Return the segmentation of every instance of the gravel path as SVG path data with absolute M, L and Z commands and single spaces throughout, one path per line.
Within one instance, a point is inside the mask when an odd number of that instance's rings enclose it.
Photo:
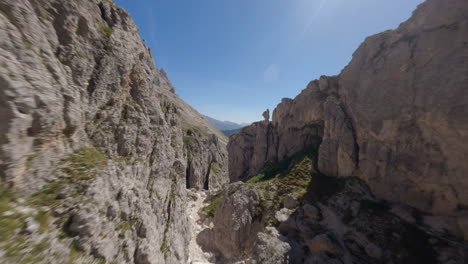
M 198 213 L 202 208 L 209 204 L 204 202 L 207 196 L 205 192 L 201 191 L 195 192 L 190 191 L 193 198 L 194 199 L 190 199 L 188 206 L 189 214 L 189 218 L 191 222 L 191 239 L 189 245 L 189 259 L 188 263 L 193 264 L 215 264 L 208 259 L 212 259 L 212 254 L 207 252 L 203 252 L 201 248 L 196 241 L 197 235 L 204 229 L 209 227 L 204 225 L 203 221 Z

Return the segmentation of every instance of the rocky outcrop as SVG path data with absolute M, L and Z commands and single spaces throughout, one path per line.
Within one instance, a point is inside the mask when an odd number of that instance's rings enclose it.
M 197 241 L 205 252 L 213 255 L 213 263 L 239 263 L 239 261 L 247 261 L 247 263 L 266 263 L 270 264 L 289 263 L 289 255 L 290 247 L 285 238 L 273 227 L 266 227 L 268 211 L 264 211 L 265 207 L 261 192 L 253 186 L 241 183 L 234 183 L 226 186 L 218 194 L 211 197 L 211 204 L 207 206 L 215 210 L 210 218 L 204 211 L 201 211 L 203 221 L 210 223 L 198 234 Z
M 430 227 L 433 216 L 404 205 L 384 201 L 375 197 L 365 182 L 357 177 L 328 177 L 313 170 L 316 150 L 294 155 L 288 166 L 273 165 L 267 170 L 245 183 L 240 182 L 227 185 L 218 193 L 206 199 L 211 201 L 208 207 L 213 218 L 200 211 L 205 228 L 198 234 L 197 240 L 205 251 L 213 256 L 213 263 L 372 263 L 465 263 L 468 259 L 468 244 L 458 240 L 447 234 L 444 229 Z M 283 169 L 276 169 L 271 177 L 268 172 L 275 166 Z
M 349 177 L 338 180 L 333 178 L 318 180 L 313 178 L 322 176 L 314 175 L 302 204 L 288 219 L 280 219 L 278 230 L 286 237 L 293 248 L 290 252 L 291 263 L 464 263 L 468 257 L 467 245 L 454 240 L 440 232 L 430 229 L 426 222 L 428 216 L 408 207 L 402 207 L 396 204 L 387 203 L 374 197 L 364 182 L 357 178 Z
M 419 6 L 410 19 L 395 30 L 390 30 L 368 38 L 354 54 L 350 63 L 338 76 L 328 77 L 322 76 L 319 80 L 313 81 L 294 99 L 283 99 L 274 111 L 272 122 L 258 122 L 231 136 L 229 146 L 230 180 L 245 179 L 255 175 L 268 164 L 279 161 L 320 138 L 322 142 L 318 159 L 318 169 L 325 175 L 342 177 L 356 175 L 365 180 L 377 196 L 391 201 L 404 203 L 433 214 L 437 223 L 441 223 L 459 237 L 468 237 L 468 199 L 466 195 L 468 166 L 464 160 L 468 153 L 466 142 L 468 133 L 467 120 L 468 99 L 466 91 L 468 73 L 465 61 L 468 55 L 468 21 L 465 15 L 468 11 L 468 2 L 461 0 L 449 1 L 429 0 Z
M 1 211 L 2 229 L 0 243 L 0 263 L 67 263 L 83 263 L 95 260 L 108 263 L 182 263 L 188 260 L 189 228 L 185 188 L 219 188 L 228 181 L 227 168 L 226 138 L 193 109 L 176 96 L 165 72 L 156 68 L 149 49 L 144 45 L 129 14 L 111 1 L 90 0 L 62 1 L 55 0 L 13 1 L 0 0 L 0 143 Z M 24 233 L 21 228 L 25 223 L 28 227 Z M 190 131 L 194 132 L 187 141 Z

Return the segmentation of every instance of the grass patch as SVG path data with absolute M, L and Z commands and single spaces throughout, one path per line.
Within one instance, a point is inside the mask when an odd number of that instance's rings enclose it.
M 66 173 L 72 178 L 78 180 L 88 180 L 94 178 L 98 173 L 98 169 L 101 169 L 106 166 L 108 161 L 106 157 L 100 152 L 94 148 L 81 148 L 59 163 L 60 165 L 69 165 L 62 168 L 62 172 Z
M 0 241 L 7 241 L 13 236 L 14 236 L 17 230 L 23 228 L 24 225 L 22 221 L 24 217 L 15 213 L 8 216 L 3 214 L 8 211 L 14 212 L 14 208 L 11 203 L 18 197 L 10 190 L 3 186 L 0 186 Z
M 173 102 L 166 100 L 160 102 L 160 106 L 163 112 L 166 114 L 170 112 L 175 112 L 177 108 L 177 107 Z
M 177 149 L 178 147 L 177 141 L 175 139 L 171 139 L 171 146 L 173 149 Z
M 99 33 L 108 39 L 112 35 L 113 31 L 114 30 L 110 27 L 102 24 L 100 24 L 98 28 Z
M 75 51 L 76 55 L 77 55 L 82 58 L 84 58 L 88 60 L 91 60 L 91 57 L 87 54 L 84 52 L 80 50 L 77 50 Z
M 185 145 L 189 145 L 195 141 L 195 137 L 193 136 L 187 136 L 189 135 L 183 137 L 184 146 Z
M 214 217 L 216 210 L 221 200 L 222 199 L 218 196 L 219 197 L 215 197 L 208 206 L 204 207 L 204 209 L 203 209 L 210 217 Z
M 119 230 L 123 232 L 123 233 L 127 231 L 132 229 L 132 227 L 136 224 L 137 220 L 133 219 L 132 220 L 124 221 L 119 224 L 116 228 L 116 230 Z
M 170 224 L 170 219 L 168 219 L 166 223 L 165 230 L 164 229 L 163 239 L 160 247 L 160 251 L 163 255 L 165 260 L 169 257 L 170 249 L 169 250 L 169 245 L 167 237 L 167 234 L 169 230 Z
M 35 214 L 35 219 L 39 224 L 40 225 L 39 230 L 40 233 L 43 233 L 47 231 L 49 226 L 49 216 L 50 216 L 48 212 L 44 211 L 41 210 L 36 216 Z
M 317 164 L 318 151 L 320 143 L 320 138 L 317 139 L 319 143 L 310 145 L 307 147 L 291 156 L 284 159 L 276 163 L 271 163 L 265 166 L 263 171 L 257 175 L 247 180 L 246 182 L 251 184 L 263 182 L 276 178 L 284 177 L 288 175 L 293 169 L 299 163 L 303 162 L 305 158 L 308 158 L 307 162 L 313 162 L 313 164 Z M 300 168 L 296 168 L 295 174 L 299 174 L 297 170 L 304 173 L 300 173 L 301 175 L 305 173 L 310 175 L 310 171 L 304 171 L 304 169 L 312 169 L 309 167 L 304 167 L 303 164 L 299 164 Z
M 83 255 L 83 251 L 78 245 L 76 241 L 74 241 L 70 244 L 69 248 L 70 250 L 69 257 L 71 261 L 72 264 L 73 262 L 73 260 L 77 260 L 78 259 Z
M 216 174 L 218 174 L 220 172 L 220 168 L 218 163 L 217 162 L 212 162 L 210 165 L 211 172 L 212 171 Z
M 289 194 L 293 194 L 301 200 L 307 192 L 309 184 L 313 178 L 312 174 L 312 170 L 317 161 L 319 144 L 315 144 L 307 147 L 301 151 L 277 163 L 267 165 L 262 172 L 246 181 L 247 184 L 255 185 L 259 190 L 263 190 L 263 196 L 259 203 L 256 207 L 254 213 L 254 219 L 262 220 L 265 212 L 275 212 L 280 208 L 285 198 Z M 274 224 L 275 220 L 274 216 L 269 215 L 267 222 Z
M 41 207 L 42 206 L 46 206 L 54 208 L 60 205 L 60 199 L 58 199 L 60 194 L 64 189 L 66 184 L 71 183 L 70 180 L 62 179 L 45 185 L 42 189 L 35 193 L 28 199 L 29 203 L 35 206 Z
M 24 236 L 20 235 L 18 235 L 11 238 L 9 240 L 2 248 L 5 252 L 5 256 L 10 259 L 13 260 L 21 260 L 23 256 L 23 251 L 28 248 L 28 244 L 27 240 Z

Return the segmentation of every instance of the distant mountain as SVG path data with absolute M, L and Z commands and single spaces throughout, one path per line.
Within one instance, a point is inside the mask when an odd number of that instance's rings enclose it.
M 223 131 L 234 130 L 239 129 L 247 125 L 246 123 L 240 124 L 235 123 L 230 121 L 221 121 L 210 117 L 205 115 L 205 118 L 212 124 L 220 130 Z
M 242 129 L 240 128 L 236 129 L 230 130 L 222 130 L 221 132 L 225 134 L 227 136 L 229 136 L 238 132 Z

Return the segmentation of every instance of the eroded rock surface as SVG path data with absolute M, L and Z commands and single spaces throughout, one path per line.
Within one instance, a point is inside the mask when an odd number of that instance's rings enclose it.
M 190 227 L 187 210 L 186 187 L 201 189 L 217 189 L 228 181 L 227 166 L 226 138 L 203 117 L 174 94 L 175 90 L 164 71 L 156 68 L 150 51 L 143 43 L 129 14 L 111 1 L 88 0 L 66 1 L 53 0 L 19 1 L 0 0 L 0 171 L 2 190 L 2 226 L 6 226 L 0 241 L 0 263 L 84 263 L 96 261 L 110 263 L 185 263 L 188 258 Z M 18 206 L 27 210 L 12 210 Z M 24 233 L 20 228 L 24 223 L 26 227 Z
M 419 6 L 410 19 L 395 30 L 391 30 L 369 37 L 354 54 L 351 63 L 337 76 L 329 77 L 323 76 L 318 80 L 313 81 L 294 99 L 283 99 L 274 111 L 272 122 L 257 122 L 230 137 L 229 147 L 230 180 L 246 179 L 259 173 L 267 164 L 277 162 L 310 144 L 318 137 L 322 139 L 318 161 L 318 169 L 326 175 L 342 177 L 356 175 L 365 180 L 377 196 L 392 201 L 410 205 L 435 215 L 438 226 L 444 225 L 455 236 L 468 238 L 468 198 L 465 190 L 468 186 L 468 166 L 465 160 L 468 155 L 467 135 L 468 87 L 466 60 L 468 56 L 468 2 L 461 0 L 448 1 L 429 0 Z
M 272 178 L 260 178 L 254 182 L 229 184 L 211 199 L 211 203 L 206 208 L 215 209 L 214 217 L 203 216 L 204 222 L 209 223 L 199 234 L 197 240 L 205 252 L 215 257 L 215 263 L 351 263 L 465 263 L 468 259 L 468 244 L 449 235 L 445 231 L 432 228 L 429 223 L 432 216 L 421 212 L 414 208 L 394 203 L 389 203 L 374 196 L 365 182 L 357 177 L 348 177 L 338 178 L 326 176 L 313 171 L 308 156 L 293 160 L 289 167 Z M 294 196 L 296 202 L 293 207 L 290 200 Z

